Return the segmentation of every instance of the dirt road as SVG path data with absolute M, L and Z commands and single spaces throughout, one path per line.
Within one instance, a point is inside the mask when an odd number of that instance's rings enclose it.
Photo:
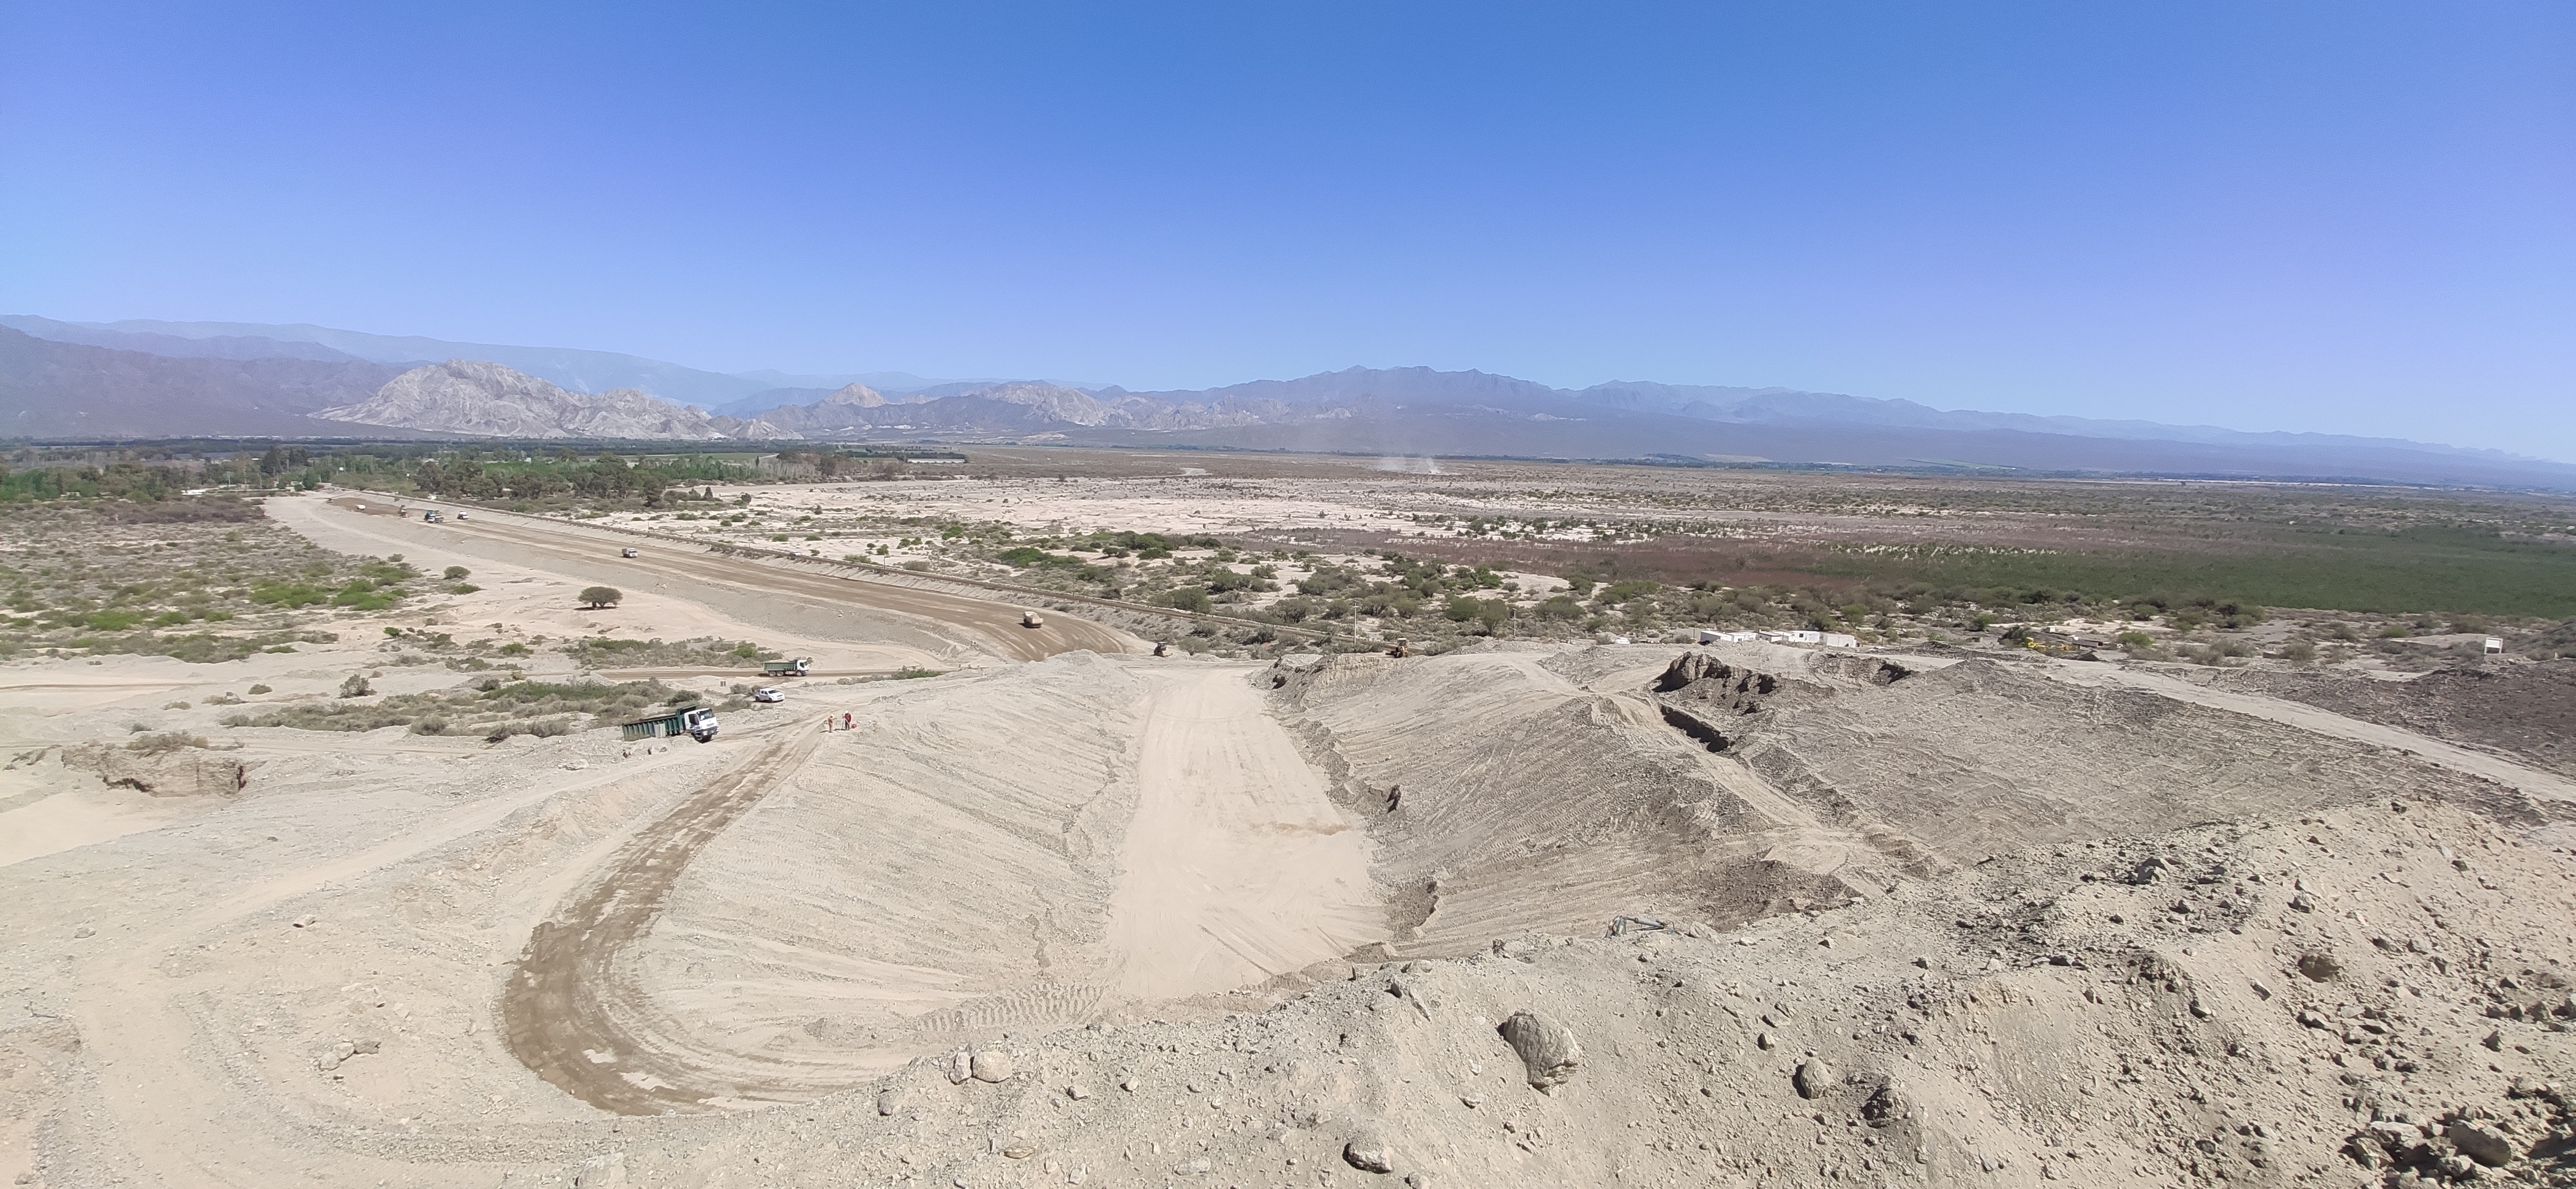
M 603 1110 L 642 1115 L 707 1109 L 710 1099 L 731 1102 L 757 1096 L 757 1087 L 705 1085 L 701 1065 L 671 1051 L 638 1022 L 647 1004 L 624 959 L 628 947 L 654 924 L 673 885 L 698 847 L 717 835 L 808 757 L 823 737 L 818 731 L 790 729 L 621 846 L 555 915 L 536 927 L 503 993 L 500 1013 L 510 1051 L 545 1080 Z
M 470 521 L 427 524 L 399 517 L 380 497 L 344 496 L 324 502 L 311 500 L 272 501 L 271 514 L 292 526 L 320 523 L 332 529 L 375 539 L 391 550 L 446 549 L 558 574 L 582 583 L 603 583 L 650 590 L 712 607 L 738 606 L 746 594 L 782 597 L 848 623 L 815 622 L 799 626 L 864 638 L 876 633 L 900 640 L 903 627 L 928 632 L 954 645 L 1010 660 L 1031 660 L 1082 649 L 1106 653 L 1146 651 L 1145 643 L 1124 633 L 1062 612 L 1048 612 L 1042 628 L 1020 627 L 1023 606 L 818 571 L 805 573 L 788 565 L 729 558 L 677 544 L 647 542 L 532 517 L 478 511 Z M 640 548 L 636 559 L 619 556 L 629 546 Z
M 1370 845 L 1335 806 L 1282 727 L 1266 711 L 1240 668 L 1158 673 L 1139 749 L 1140 801 L 1123 846 L 1120 883 L 1110 903 L 1109 945 L 1122 959 L 1114 990 L 1132 1000 L 1175 998 L 1248 985 L 1343 954 L 1386 936 L 1383 912 L 1369 876 Z

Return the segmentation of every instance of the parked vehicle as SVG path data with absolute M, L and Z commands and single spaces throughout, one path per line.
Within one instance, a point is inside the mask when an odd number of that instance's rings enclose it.
M 665 715 L 621 725 L 622 737 L 630 739 L 672 737 L 686 734 L 702 743 L 712 742 L 718 732 L 717 716 L 713 710 L 705 707 L 691 707 Z
M 761 703 L 782 703 L 785 699 L 785 692 L 777 687 L 763 687 L 754 691 L 751 696 L 753 701 Z

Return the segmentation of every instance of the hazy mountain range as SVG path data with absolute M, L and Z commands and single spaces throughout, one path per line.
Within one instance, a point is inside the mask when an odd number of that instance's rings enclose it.
M 2321 478 L 2576 489 L 2576 465 L 2404 440 L 1936 409 L 1913 402 L 1791 390 L 1616 381 L 1573 391 L 1483 372 L 1361 368 L 1193 391 L 1134 392 L 1112 386 L 1015 379 L 942 380 L 899 373 L 800 375 L 769 371 L 727 375 L 611 352 L 461 343 L 297 325 L 156 322 L 70 323 L 30 316 L 0 316 L 0 436 L 65 440 L 195 436 L 296 437 L 472 437 L 703 441 L 976 441 L 1422 454 Z

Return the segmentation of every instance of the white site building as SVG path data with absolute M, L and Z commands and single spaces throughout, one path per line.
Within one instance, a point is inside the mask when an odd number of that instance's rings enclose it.
M 1698 643 L 1735 643 L 1765 640 L 1776 643 L 1814 645 L 1844 648 L 1855 647 L 1859 641 L 1852 634 L 1804 630 L 1725 631 L 1704 628 L 1698 634 Z

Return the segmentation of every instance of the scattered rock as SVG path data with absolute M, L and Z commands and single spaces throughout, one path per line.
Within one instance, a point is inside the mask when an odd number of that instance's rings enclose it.
M 1011 1160 L 1024 1160 L 1034 1155 L 1037 1149 L 1033 1146 L 1026 1144 L 1013 1144 L 1002 1149 L 1001 1154 Z
M 381 1052 L 381 1042 L 375 1038 L 352 1042 L 350 1048 L 356 1054 L 375 1055 Z
M 1356 1169 L 1377 1174 L 1391 1173 L 1394 1167 L 1391 1152 L 1383 1141 L 1374 1137 L 1360 1137 L 1347 1142 L 1343 1151 L 1344 1160 Z
M 950 1083 L 961 1085 L 972 1077 L 972 1057 L 969 1051 L 961 1048 L 949 1054 L 943 1063 L 945 1073 Z
M 2504 1167 L 2519 1158 L 2520 1152 L 2512 1139 L 2489 1123 L 2464 1120 L 2451 1123 L 2444 1135 L 2464 1155 L 2487 1167 Z
M 875 1109 L 881 1117 L 891 1117 L 899 1113 L 904 1103 L 904 1096 L 900 1090 L 889 1087 L 878 1092 L 875 1097 Z
M 2479 1043 L 2491 1051 L 2501 1051 L 2503 1044 L 2503 1038 L 2500 1030 L 2492 1030 L 2482 1038 Z
M 74 939 L 85 939 L 95 935 L 95 930 L 88 926 L 80 926 L 74 930 L 73 935 Z
M 2289 907 L 2294 910 L 2303 913 L 2313 912 L 2316 907 L 2316 902 L 2313 896 L 2303 891 L 2294 895 L 2288 903 Z
M 1873 1128 L 1883 1128 L 1903 1120 L 1911 1113 L 1912 1105 L 1898 1085 L 1890 1082 L 1879 1085 L 1861 1107 L 1861 1117 Z
M 1565 1083 L 1579 1068 L 1583 1058 L 1582 1050 L 1570 1031 L 1550 1018 L 1525 1010 L 1516 1012 L 1499 1025 L 1497 1031 L 1523 1061 L 1528 1081 L 1532 1087 L 1544 1090 Z
M 1065 1092 L 1067 1097 L 1075 1101 L 1081 1101 L 1086 1100 L 1091 1096 L 1091 1092 L 1084 1086 L 1076 1084 L 1066 1087 Z
M 2329 955 L 2321 953 L 2310 953 L 2299 958 L 2296 965 L 2301 974 L 2312 981 L 2325 982 L 2338 977 L 2342 971 L 2340 963 Z
M 1830 1068 L 1820 1059 L 1810 1059 L 1797 1067 L 1792 1076 L 1793 1087 L 1801 1098 L 1812 1100 L 1823 1096 L 1832 1085 L 1832 1074 Z
M 1007 1053 L 996 1050 L 980 1050 L 973 1053 L 970 1064 L 970 1075 L 976 1080 L 988 1083 L 998 1083 L 1008 1080 L 1014 1072 L 1012 1060 Z

